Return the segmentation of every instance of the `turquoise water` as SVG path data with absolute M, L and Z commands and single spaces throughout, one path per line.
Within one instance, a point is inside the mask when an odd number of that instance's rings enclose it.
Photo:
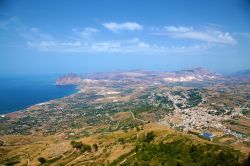
M 63 97 L 75 93 L 77 90 L 75 86 L 55 86 L 55 82 L 58 76 L 54 75 L 41 75 L 37 76 L 31 75 L 33 76 L 24 75 L 26 76 L 0 76 L 0 114 L 3 114 L 12 112 L 23 109 L 35 104 L 48 101 L 49 100 Z

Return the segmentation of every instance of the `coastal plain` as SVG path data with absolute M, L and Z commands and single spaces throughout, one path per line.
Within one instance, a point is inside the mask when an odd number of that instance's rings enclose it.
M 74 85 L 78 86 L 78 92 L 72 95 L 32 106 L 24 110 L 0 116 L 0 138 L 1 142 L 0 151 L 2 165 L 134 165 L 158 165 L 163 163 L 167 165 L 210 165 L 217 164 L 227 159 L 230 165 L 243 165 L 247 161 L 250 150 L 250 81 L 245 77 L 226 77 L 202 68 L 172 72 L 134 71 L 124 72 L 100 73 L 81 75 L 70 74 L 59 78 L 56 82 L 58 86 Z M 185 149 L 180 152 L 181 147 Z

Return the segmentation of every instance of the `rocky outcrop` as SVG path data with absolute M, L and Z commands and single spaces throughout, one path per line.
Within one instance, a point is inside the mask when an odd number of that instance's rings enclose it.
M 57 78 L 56 85 L 77 85 L 81 83 L 82 82 L 82 78 L 79 76 L 75 74 L 71 73 L 69 74 L 68 74 L 59 78 L 58 80 Z

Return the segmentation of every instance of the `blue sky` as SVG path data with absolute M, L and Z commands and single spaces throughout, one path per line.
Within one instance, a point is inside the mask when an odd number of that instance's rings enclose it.
M 74 72 L 78 73 L 103 71 L 143 69 L 147 70 L 176 70 L 201 66 L 220 72 L 230 72 L 250 68 L 250 5 L 248 0 L 211 0 L 207 1 L 193 0 L 186 1 L 182 0 L 86 0 L 65 1 L 61 0 L 47 0 L 39 1 L 25 0 L 7 1 L 0 1 L 0 74 L 20 74 L 63 73 Z

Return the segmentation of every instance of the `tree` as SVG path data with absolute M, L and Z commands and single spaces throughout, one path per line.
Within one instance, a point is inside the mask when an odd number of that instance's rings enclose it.
M 250 153 L 244 163 L 244 166 L 250 166 Z
M 176 166 L 180 166 L 182 165 L 178 162 Z
M 70 143 L 73 147 L 75 143 L 75 141 L 72 141 Z
M 83 152 L 87 152 L 85 151 L 91 152 L 91 146 L 87 144 L 83 144 L 81 148 L 82 153 Z
M 72 144 L 73 148 L 80 149 L 82 148 L 83 144 L 82 142 L 71 141 L 71 146 Z
M 46 159 L 42 157 L 39 157 L 38 160 L 40 163 L 42 165 L 46 163 Z
M 148 132 L 145 138 L 144 142 L 150 143 L 150 142 L 154 140 L 155 136 L 154 132 L 152 131 L 150 132 Z
M 137 125 L 136 130 L 139 131 L 140 131 L 140 129 Z
M 122 144 L 126 143 L 125 142 L 124 138 L 119 138 L 118 141 L 118 143 Z
M 92 145 L 96 152 L 98 151 L 98 145 L 96 144 L 94 144 Z

